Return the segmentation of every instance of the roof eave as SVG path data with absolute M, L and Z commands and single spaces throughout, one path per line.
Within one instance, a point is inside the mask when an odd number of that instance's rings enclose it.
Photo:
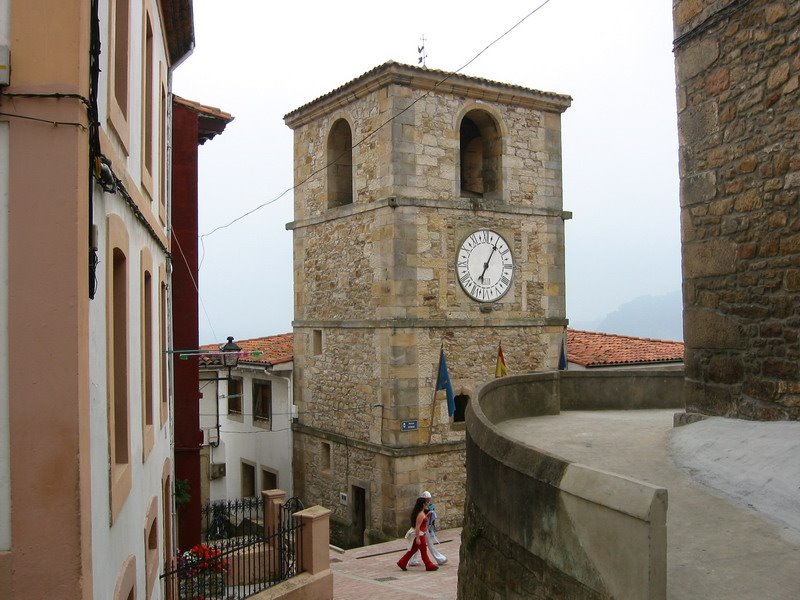
M 684 361 L 682 359 L 670 359 L 646 361 L 613 362 L 602 362 L 588 363 L 584 364 L 585 368 L 589 369 L 593 368 L 614 367 L 643 366 L 650 366 L 667 364 L 680 363 Z
M 559 113 L 563 113 L 571 104 L 571 96 L 546 92 L 458 74 L 420 68 L 389 61 L 365 73 L 349 82 L 314 100 L 286 114 L 283 120 L 291 129 L 295 129 L 341 107 L 351 104 L 354 100 L 392 84 L 396 84 L 429 91 L 434 90 L 480 100 L 489 100 L 505 104 Z
M 223 132 L 228 124 L 234 119 L 234 117 L 218 108 L 204 105 L 195 101 L 189 100 L 173 94 L 173 100 L 177 103 L 195 112 L 198 116 L 198 143 L 201 145 Z
M 193 0 L 161 0 L 162 13 L 167 40 L 167 47 L 171 68 L 175 67 L 188 57 L 193 51 L 195 44 L 193 17 Z

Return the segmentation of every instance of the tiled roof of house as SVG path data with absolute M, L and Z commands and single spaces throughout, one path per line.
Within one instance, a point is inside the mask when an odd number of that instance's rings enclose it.
M 683 342 L 659 340 L 606 333 L 567 329 L 567 361 L 586 367 L 674 362 L 683 361 L 684 347 Z
M 286 333 L 277 335 L 243 340 L 234 340 L 243 352 L 261 352 L 259 356 L 245 356 L 240 359 L 240 363 L 251 364 L 276 365 L 293 361 L 293 333 Z M 216 366 L 220 364 L 220 360 L 212 356 L 200 358 L 200 366 Z M 201 346 L 201 350 L 216 351 L 224 344 L 210 344 Z

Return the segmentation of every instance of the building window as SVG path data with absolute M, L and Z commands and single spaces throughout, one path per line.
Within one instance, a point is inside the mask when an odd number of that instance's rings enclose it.
M 461 394 L 454 397 L 455 410 L 453 416 L 453 422 L 456 423 L 465 421 L 465 413 L 469 400 L 469 396 Z
M 171 531 L 171 490 L 172 486 L 169 474 L 170 466 L 167 461 L 162 478 L 162 537 L 163 541 L 162 548 L 162 564 L 168 565 L 169 561 L 172 556 Z
M 129 146 L 129 56 L 130 34 L 130 11 L 129 0 L 111 0 L 111 26 L 110 35 L 111 59 L 109 67 L 109 94 L 110 98 L 109 115 L 111 123 L 127 153 Z
M 350 126 L 345 119 L 339 119 L 334 124 L 329 135 L 327 147 L 328 181 L 328 207 L 331 208 L 353 203 L 353 187 L 352 170 L 353 166 L 352 143 L 352 135 Z
M 146 539 L 146 555 L 145 555 L 148 598 L 152 593 L 153 586 L 158 569 L 157 557 L 158 555 L 157 528 L 157 519 L 152 525 Z
M 153 165 L 154 152 L 153 135 L 154 123 L 153 119 L 154 89 L 153 81 L 154 75 L 154 50 L 153 29 L 149 12 L 146 11 L 145 22 L 143 57 L 143 75 L 144 79 L 142 87 L 143 94 L 142 109 L 142 136 L 143 140 L 142 159 L 142 181 L 152 198 L 154 194 L 153 185 L 153 176 L 154 172 Z
M 166 224 L 167 172 L 167 114 L 168 108 L 165 78 L 163 65 L 159 64 L 160 82 L 159 128 L 159 155 L 158 159 L 159 177 L 159 206 L 158 213 L 162 224 Z
M 156 497 L 152 497 L 145 519 L 144 537 L 145 551 L 144 560 L 146 581 L 145 579 L 146 598 L 151 597 L 158 570 L 158 503 Z
M 142 275 L 141 308 L 141 355 L 142 385 L 141 398 L 143 449 L 143 461 L 147 456 L 154 443 L 153 369 L 154 349 L 153 322 L 153 291 L 152 260 L 147 250 L 142 250 L 141 255 Z
M 164 280 L 165 276 L 163 267 L 159 267 L 159 274 L 160 281 L 159 288 L 159 360 L 160 400 L 160 422 L 162 427 L 166 423 L 168 414 L 168 383 L 167 379 L 168 373 L 167 335 L 167 286 Z
M 321 329 L 315 329 L 312 333 L 312 355 L 318 355 L 322 354 L 322 342 L 323 338 Z
M 131 489 L 129 393 L 129 359 L 128 304 L 129 300 L 128 267 L 128 236 L 123 222 L 118 216 L 111 214 L 107 219 L 108 239 L 106 287 L 107 337 L 107 394 L 110 496 L 110 520 L 112 525 Z
M 266 469 L 262 469 L 262 483 L 261 490 L 269 490 L 278 489 L 278 479 L 277 474 Z
M 130 555 L 124 561 L 118 572 L 112 600 L 134 600 L 137 598 L 136 577 L 136 556 Z
M 112 313 L 111 317 L 112 343 L 112 370 L 113 378 L 111 383 L 113 402 L 113 455 L 115 464 L 119 465 L 129 463 L 128 428 L 129 424 L 128 385 L 127 313 L 128 295 L 127 268 L 126 256 L 121 249 L 114 247 L 112 261 L 112 278 L 110 284 L 112 291 Z
M 501 162 L 502 146 L 499 128 L 493 117 L 483 110 L 472 110 L 465 115 L 460 126 L 460 185 L 462 197 L 486 198 L 491 199 L 499 197 L 501 190 Z
M 228 380 L 227 385 L 228 392 L 227 396 L 228 402 L 228 414 L 242 415 L 242 407 L 243 383 L 241 378 L 233 378 Z
M 241 462 L 241 497 L 255 497 L 255 467 L 249 463 Z
M 269 427 L 270 425 L 272 410 L 272 385 L 270 381 L 253 380 L 253 414 L 254 424 L 263 427 Z

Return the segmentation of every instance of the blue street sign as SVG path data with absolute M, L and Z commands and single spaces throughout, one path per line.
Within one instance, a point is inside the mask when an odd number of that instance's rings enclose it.
M 407 420 L 401 422 L 401 431 L 405 432 L 410 431 L 414 431 L 418 429 L 418 420 Z

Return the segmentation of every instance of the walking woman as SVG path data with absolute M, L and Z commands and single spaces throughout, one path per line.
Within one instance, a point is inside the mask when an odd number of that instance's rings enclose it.
M 415 535 L 413 543 L 411 547 L 396 564 L 405 572 L 407 569 L 407 564 L 416 551 L 419 550 L 427 571 L 435 571 L 439 567 L 428 557 L 426 535 L 428 516 L 425 510 L 431 498 L 419 497 L 411 513 L 411 525 L 415 530 Z

